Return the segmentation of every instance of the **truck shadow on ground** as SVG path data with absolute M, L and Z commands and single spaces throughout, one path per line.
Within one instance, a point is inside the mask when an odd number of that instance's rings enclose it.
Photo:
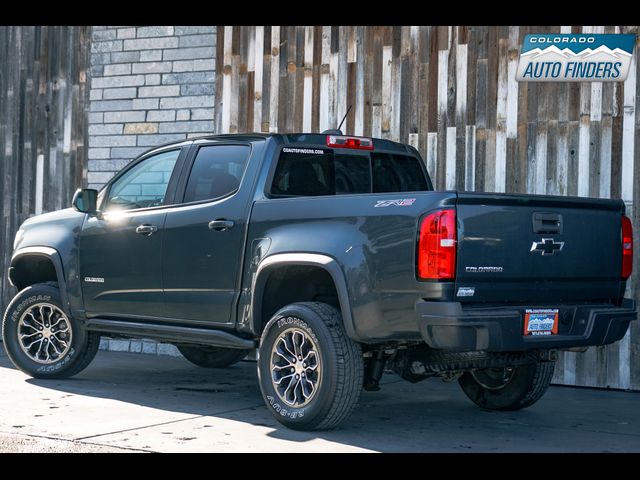
M 412 385 L 392 375 L 385 375 L 381 392 L 363 392 L 356 410 L 340 429 L 327 432 L 298 432 L 283 427 L 273 418 L 263 403 L 258 387 L 255 363 L 245 361 L 226 369 L 204 369 L 192 365 L 182 358 L 159 357 L 131 354 L 100 352 L 93 364 L 76 377 L 66 380 L 25 379 L 29 384 L 64 393 L 56 410 L 58 415 L 73 407 L 68 399 L 75 396 L 106 398 L 163 411 L 184 414 L 179 421 L 167 414 L 166 430 L 182 421 L 223 419 L 266 428 L 256 430 L 253 436 L 297 442 L 306 442 L 316 439 L 377 451 L 619 451 L 640 448 L 640 431 L 636 416 L 631 438 L 619 433 L 614 428 L 588 422 L 594 407 L 581 402 L 578 389 L 555 388 L 533 408 L 518 412 L 489 412 L 475 407 L 464 395 L 456 384 L 445 384 L 435 379 Z M 146 410 L 142 409 L 131 421 L 131 431 L 164 425 L 156 420 L 145 423 Z M 97 437 L 109 435 L 109 418 L 95 420 L 103 423 Z M 202 429 L 204 421 L 194 428 L 193 436 L 206 435 Z M 0 367 L 13 367 L 3 354 L 0 358 Z M 586 407 L 581 416 L 571 415 L 571 411 Z M 289 451 L 293 444 L 284 444 L 283 451 Z

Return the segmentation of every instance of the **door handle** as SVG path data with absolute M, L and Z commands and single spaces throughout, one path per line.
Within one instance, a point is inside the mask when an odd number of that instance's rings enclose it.
M 210 230 L 220 231 L 224 231 L 231 228 L 235 225 L 235 222 L 231 220 L 222 219 L 218 219 L 216 220 L 210 221 L 208 225 Z
M 144 224 L 139 226 L 138 226 L 135 231 L 138 234 L 149 236 L 158 231 L 158 227 L 154 225 Z

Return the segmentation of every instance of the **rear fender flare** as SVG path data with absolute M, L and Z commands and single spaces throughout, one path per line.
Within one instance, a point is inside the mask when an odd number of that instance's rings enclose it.
M 307 265 L 320 267 L 329 273 L 334 283 L 337 293 L 344 325 L 347 335 L 353 340 L 358 341 L 358 336 L 356 332 L 350 305 L 346 281 L 342 269 L 335 259 L 324 254 L 301 253 L 283 253 L 271 255 L 263 259 L 257 268 L 252 287 L 252 298 L 250 328 L 254 333 L 259 335 L 264 322 L 261 318 L 261 312 L 264 290 L 270 271 L 276 267 L 287 265 Z

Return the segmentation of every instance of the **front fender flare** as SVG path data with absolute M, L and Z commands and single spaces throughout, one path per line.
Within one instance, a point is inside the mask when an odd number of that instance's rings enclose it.
M 260 319 L 264 288 L 270 272 L 273 268 L 285 265 L 308 265 L 320 267 L 329 273 L 335 285 L 345 329 L 348 336 L 355 341 L 359 339 L 354 325 L 345 277 L 341 268 L 335 259 L 327 255 L 308 253 L 283 253 L 271 255 L 263 259 L 258 266 L 252 286 L 252 298 L 250 328 L 254 333 L 259 334 L 259 326 L 256 319 Z
M 17 261 L 24 257 L 35 256 L 40 256 L 48 258 L 53 264 L 56 274 L 62 303 L 68 315 L 70 310 L 63 267 L 59 252 L 54 248 L 43 246 L 32 246 L 18 249 L 12 254 L 8 275 L 11 285 L 17 286 L 13 278 Z

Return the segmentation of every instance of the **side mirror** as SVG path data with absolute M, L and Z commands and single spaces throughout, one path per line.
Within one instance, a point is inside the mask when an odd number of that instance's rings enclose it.
M 75 193 L 72 201 L 72 205 L 74 209 L 82 213 L 86 213 L 90 215 L 97 215 L 97 201 L 98 191 L 94 189 L 78 189 Z

